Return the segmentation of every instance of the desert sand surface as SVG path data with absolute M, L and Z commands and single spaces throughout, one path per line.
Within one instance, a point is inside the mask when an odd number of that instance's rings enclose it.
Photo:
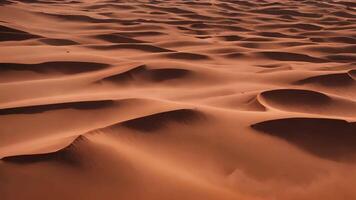
M 356 200 L 356 1 L 319 0 L 214 0 L 189 1 L 185 0 L 0 0 L 0 200 L 261 200 Z

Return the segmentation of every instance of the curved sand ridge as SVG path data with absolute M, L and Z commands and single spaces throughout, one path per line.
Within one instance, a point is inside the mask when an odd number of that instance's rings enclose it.
M 305 113 L 321 114 L 322 115 L 331 116 L 335 115 L 336 116 L 353 117 L 356 110 L 356 102 L 351 100 L 341 98 L 310 90 L 292 89 L 276 89 L 278 90 L 265 91 L 260 94 L 263 102 L 270 107 L 286 111 Z
M 0 193 L 3 200 L 24 199 L 120 199 L 155 200 L 159 199 L 266 200 L 356 199 L 354 188 L 356 177 L 356 113 L 356 37 L 355 33 L 356 5 L 352 0 L 308 1 L 240 0 L 163 1 L 47 0 L 5 0 L 0 3 Z

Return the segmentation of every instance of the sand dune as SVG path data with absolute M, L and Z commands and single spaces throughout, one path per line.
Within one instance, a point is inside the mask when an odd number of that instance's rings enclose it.
M 341 73 L 333 74 L 333 73 L 322 75 L 311 77 L 301 80 L 298 81 L 297 84 L 317 84 L 325 86 L 336 87 L 341 86 L 339 87 L 346 86 L 354 86 L 356 82 L 349 74 L 349 73 L 345 72 L 347 73 Z
M 76 159 L 71 151 L 73 151 L 72 148 L 76 148 L 74 146 L 79 140 L 83 140 L 83 136 L 80 136 L 74 140 L 70 145 L 59 150 L 54 152 L 38 154 L 22 155 L 17 156 L 5 157 L 2 159 L 8 162 L 20 164 L 29 164 L 39 162 L 52 161 L 63 162 L 67 164 L 74 165 L 77 163 Z
M 310 90 L 290 89 L 279 89 L 275 90 L 265 91 L 260 94 L 261 101 L 271 108 L 294 112 L 307 113 L 320 114 L 325 116 L 330 116 L 337 115 L 335 116 L 353 117 L 356 110 L 356 106 L 355 102 L 348 99 L 341 98 Z
M 262 122 L 252 125 L 253 128 L 287 140 L 319 156 L 337 160 L 341 160 L 348 156 L 353 157 L 355 151 L 354 147 L 355 139 L 354 128 L 355 130 L 355 123 L 351 123 L 341 120 L 322 118 L 285 118 L 287 119 L 274 120 Z M 335 132 L 337 132 L 337 140 L 335 137 Z M 355 160 L 348 158 L 347 161 Z
M 158 200 L 162 199 L 261 200 L 315 200 L 356 199 L 354 187 L 356 183 L 356 38 L 356 5 L 352 0 L 305 1 L 287 0 L 283 1 L 267 0 L 200 0 L 188 1 L 138 0 L 132 1 L 110 0 L 2 0 L 0 7 L 0 198 L 6 200 L 37 199 L 109 199 Z

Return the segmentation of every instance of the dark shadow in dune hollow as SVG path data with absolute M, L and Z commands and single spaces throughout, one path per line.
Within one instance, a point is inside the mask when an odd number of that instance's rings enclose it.
M 86 101 L 80 102 L 60 103 L 56 104 L 40 105 L 31 106 L 23 107 L 10 108 L 4 109 L 0 109 L 0 117 L 1 115 L 22 114 L 30 114 L 41 113 L 54 110 L 68 109 L 87 110 L 106 108 L 114 105 L 116 101 L 110 100 L 103 100 L 101 101 Z
M 0 160 L 2 160 L 9 163 L 25 165 L 27 164 L 31 164 L 45 162 L 56 162 L 57 164 L 61 164 L 68 165 L 72 167 L 78 167 L 82 166 L 82 159 L 77 150 L 79 146 L 82 147 L 90 141 L 83 136 L 78 136 L 77 138 L 72 141 L 69 145 L 59 150 L 54 152 L 38 154 L 22 155 L 11 156 L 5 157 Z
M 31 71 L 39 73 L 44 73 L 42 74 L 53 72 L 59 72 L 65 74 L 71 74 L 87 72 L 91 71 L 100 70 L 105 68 L 109 66 L 108 64 L 101 63 L 87 62 L 65 61 L 57 61 L 53 62 L 48 62 L 31 64 L 15 63 L 0 63 L 0 72 L 13 71 Z
M 146 132 L 156 131 L 166 126 L 170 123 L 174 122 L 176 123 L 187 124 L 191 124 L 191 123 L 204 118 L 204 114 L 192 109 L 179 109 L 181 110 L 176 110 L 158 113 L 138 118 L 123 122 L 119 125 L 132 129 L 139 131 Z
M 356 160 L 356 122 L 351 123 L 344 120 L 321 118 L 286 118 L 284 119 L 279 119 L 261 122 L 251 125 L 252 128 L 269 135 L 283 139 L 314 155 L 327 159 L 338 161 L 352 162 Z

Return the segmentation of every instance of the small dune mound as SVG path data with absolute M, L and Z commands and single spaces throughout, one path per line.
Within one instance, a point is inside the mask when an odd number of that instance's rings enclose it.
M 94 38 L 100 39 L 108 42 L 115 43 L 143 43 L 143 41 L 138 40 L 134 39 L 114 33 L 110 33 L 112 34 L 103 34 L 94 36 Z
M 122 44 L 108 45 L 92 46 L 88 46 L 89 48 L 101 50 L 136 50 L 145 52 L 156 53 L 168 52 L 172 52 L 172 50 L 148 44 L 134 44 L 128 43 L 130 44 Z
M 193 74 L 193 72 L 189 70 L 183 69 L 172 68 L 150 69 L 145 66 L 146 65 L 142 65 L 140 66 L 139 66 L 129 70 L 122 73 L 107 77 L 101 80 L 102 81 L 107 81 L 119 84 L 128 83 L 131 81 L 158 82 L 160 82 L 172 80 L 184 78 Z
M 238 26 L 224 25 L 218 25 L 218 27 L 219 27 L 226 30 L 230 31 L 241 32 L 247 32 L 252 31 L 243 27 Z
M 97 23 L 120 23 L 120 20 L 116 19 L 107 19 L 95 18 L 85 15 L 64 14 L 56 14 L 50 13 L 52 14 L 41 12 L 43 13 L 38 13 L 44 16 L 47 16 L 57 18 L 61 20 L 77 22 Z
M 144 5 L 148 8 L 155 10 L 163 11 L 168 13 L 183 14 L 194 14 L 194 12 L 190 11 L 189 10 L 176 7 L 166 7 L 160 6 L 148 5 Z
M 288 35 L 282 33 L 276 32 L 262 32 L 258 33 L 258 35 L 266 37 L 270 37 L 283 38 L 301 38 L 300 36 L 296 36 Z
M 292 106 L 317 106 L 326 104 L 330 102 L 331 100 L 332 99 L 328 96 L 322 93 L 314 91 L 309 90 L 293 89 L 278 89 L 276 90 L 265 91 L 260 94 L 260 96 L 268 103 L 274 105 L 278 104 L 280 105 L 284 105 L 287 107 Z
M 295 10 L 279 8 L 280 7 L 274 7 L 272 8 L 267 8 L 258 10 L 254 10 L 253 12 L 265 14 L 272 15 L 286 15 L 300 17 L 317 18 L 323 17 L 322 16 L 321 14 L 313 13 L 308 13 L 300 12 Z
M 110 65 L 102 63 L 86 62 L 64 61 L 55 61 L 53 62 L 48 62 L 32 64 L 14 63 L 0 63 L 0 72 L 13 71 L 31 71 L 44 74 L 53 72 L 57 72 L 65 74 L 71 74 L 80 73 L 98 70 L 103 69 L 109 66 Z
M 45 44 L 46 44 L 54 46 L 66 46 L 73 45 L 77 45 L 80 44 L 76 42 L 71 40 L 63 39 L 58 39 L 46 38 L 42 38 L 44 39 L 40 39 L 39 41 Z
M 205 15 L 198 14 L 194 13 L 190 14 L 185 14 L 180 16 L 182 16 L 189 19 L 196 20 L 212 20 L 213 18 L 209 16 Z
M 356 18 L 356 15 L 352 14 L 348 12 L 342 11 L 339 11 L 331 13 L 332 14 L 339 17 L 348 18 L 352 19 Z
M 337 4 L 339 4 L 344 5 L 350 7 L 356 7 L 356 2 L 349 1 L 351 2 L 347 1 L 337 1 L 332 3 Z
M 255 94 L 251 95 L 242 95 L 238 94 L 236 95 L 221 96 L 216 98 L 214 98 L 206 101 L 207 105 L 221 108 L 237 110 L 243 111 L 260 112 L 266 111 L 266 107 L 262 104 L 261 104 L 259 100 L 256 96 Z
M 333 42 L 341 43 L 352 44 L 356 44 L 356 38 L 354 37 L 343 37 L 339 36 L 341 37 L 335 37 L 327 38 L 328 41 Z
M 18 155 L 6 157 L 2 158 L 3 161 L 11 163 L 24 165 L 27 164 L 31 164 L 41 162 L 56 162 L 59 164 L 64 164 L 69 165 L 75 167 L 80 167 L 82 158 L 78 154 L 77 150 L 80 145 L 81 147 L 83 143 L 87 143 L 89 141 L 83 136 L 78 136 L 72 143 L 65 147 L 59 150 L 54 152 L 38 154 L 22 155 Z
M 161 36 L 166 34 L 167 33 L 156 31 L 125 31 L 118 33 L 123 36 L 130 37 L 139 37 L 156 36 Z
M 196 29 L 204 29 L 213 28 L 211 26 L 205 23 L 201 22 L 197 23 L 195 23 L 190 25 L 191 28 Z
M 255 49 L 257 49 L 261 48 L 261 44 L 256 42 L 244 42 L 240 44 L 242 47 L 250 48 Z
M 105 8 L 121 9 L 134 9 L 135 7 L 133 6 L 125 5 L 110 3 L 106 3 L 104 4 L 100 4 L 88 6 L 85 8 L 95 10 Z
M 80 102 L 60 103 L 56 104 L 40 105 L 31 106 L 23 107 L 10 108 L 4 109 L 0 109 L 0 117 L 1 115 L 20 114 L 28 114 L 41 113 L 53 110 L 67 109 L 88 110 L 106 108 L 111 106 L 114 105 L 115 101 L 111 100 L 104 100 L 100 101 L 86 101 Z
M 235 35 L 224 35 L 226 36 L 221 36 L 219 37 L 226 41 L 238 41 L 243 39 L 243 37 Z
M 258 25 L 257 28 L 262 29 L 276 29 L 287 28 L 294 29 L 298 31 L 318 31 L 323 29 L 323 27 L 314 24 L 300 23 L 294 23 L 292 24 L 288 23 L 279 23 L 275 24 L 270 24 L 262 25 Z
M 233 59 L 238 59 L 242 58 L 246 56 L 244 53 L 238 52 L 232 52 L 234 53 L 229 53 L 222 55 L 226 58 Z
M 285 61 L 293 61 L 306 62 L 317 63 L 321 63 L 326 62 L 326 60 L 319 58 L 309 56 L 304 54 L 293 53 L 285 52 L 281 52 L 267 51 L 265 52 L 258 52 L 257 54 L 261 56 L 265 57 L 272 60 Z
M 141 66 L 136 67 L 124 72 L 114 75 L 106 77 L 100 81 L 107 81 L 115 83 L 124 83 L 131 80 L 134 80 L 137 75 L 140 74 L 144 73 L 147 69 L 145 65 L 141 65 Z
M 356 45 L 345 45 L 341 48 L 337 46 L 329 46 L 318 44 L 320 45 L 315 46 L 311 46 L 306 48 L 306 50 L 314 51 L 320 53 L 327 54 L 326 59 L 330 59 L 331 61 L 340 62 L 343 55 L 339 53 L 350 54 L 351 54 L 356 51 Z M 333 56 L 332 55 L 332 54 L 337 54 Z M 347 58 L 346 61 L 348 60 Z
M 354 62 L 356 60 L 356 56 L 353 54 L 340 54 L 336 55 L 330 55 L 326 56 L 326 58 L 332 61 L 337 62 Z M 355 47 L 354 50 L 356 50 Z
M 313 24 L 297 23 L 298 24 L 294 24 L 290 27 L 300 29 L 308 31 L 316 31 L 324 29 L 320 26 Z
M 206 60 L 211 59 L 207 56 L 202 54 L 193 53 L 181 52 L 174 52 L 176 53 L 171 53 L 163 55 L 165 56 L 165 57 L 173 59 L 186 60 Z
M 255 66 L 263 68 L 272 69 L 276 68 L 289 67 L 290 69 L 290 65 L 281 63 L 277 63 L 279 64 L 260 64 Z
M 40 38 L 40 36 L 28 33 L 28 32 L 23 31 L 11 28 L 6 26 L 0 25 L 0 42 L 5 41 L 19 41 L 31 39 Z
M 328 74 L 316 76 L 311 77 L 297 81 L 296 84 L 314 84 L 331 87 L 348 86 L 356 85 L 355 84 L 355 80 L 347 73 L 337 73 L 335 74 Z
M 242 39 L 242 41 L 257 42 L 267 42 L 274 41 L 274 38 L 258 37 L 249 37 Z
M 168 80 L 181 78 L 186 76 L 193 72 L 183 69 L 176 69 L 168 68 L 166 69 L 151 69 L 145 76 L 145 78 L 153 81 L 158 82 Z
M 319 118 L 287 118 L 285 119 L 279 119 L 261 122 L 251 125 L 253 129 L 260 131 L 269 135 L 283 139 L 314 155 L 327 159 L 338 161 L 355 161 L 356 155 L 356 123 L 350 123 L 343 120 Z
M 146 132 L 156 131 L 172 123 L 187 124 L 191 124 L 191 123 L 204 118 L 204 114 L 198 111 L 191 109 L 178 109 L 180 110 L 175 110 L 163 112 L 130 120 L 123 122 L 118 125 L 122 126 L 139 131 Z

